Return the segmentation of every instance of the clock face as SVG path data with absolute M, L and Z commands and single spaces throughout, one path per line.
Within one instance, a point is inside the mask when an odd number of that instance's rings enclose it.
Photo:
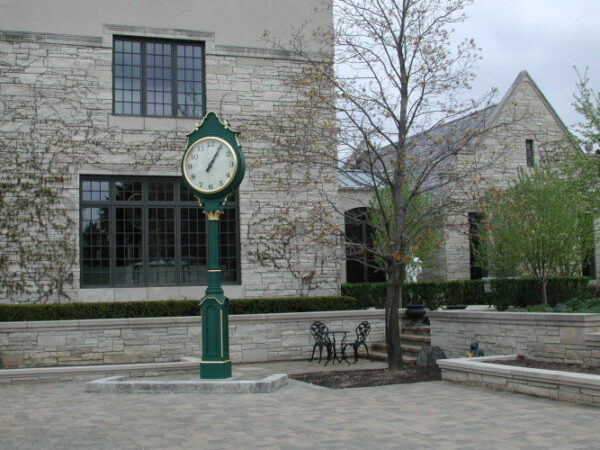
M 233 181 L 238 168 L 238 159 L 236 154 L 232 147 L 225 141 L 216 137 L 204 137 L 193 143 L 186 151 L 183 158 L 183 174 L 189 184 L 197 191 L 201 193 L 212 194 L 222 191 Z

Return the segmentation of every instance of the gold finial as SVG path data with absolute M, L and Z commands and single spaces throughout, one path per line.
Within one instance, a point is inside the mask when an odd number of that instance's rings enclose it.
M 220 215 L 223 214 L 223 211 L 204 211 L 204 213 L 207 216 L 208 220 L 219 220 Z

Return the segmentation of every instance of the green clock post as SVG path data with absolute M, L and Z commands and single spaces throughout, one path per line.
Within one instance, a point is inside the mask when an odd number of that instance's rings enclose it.
M 227 198 L 240 184 L 245 174 L 245 160 L 237 139 L 238 132 L 231 130 L 227 122 L 221 120 L 215 113 L 210 112 L 199 122 L 194 130 L 188 134 L 188 142 L 182 161 L 182 175 L 203 208 L 208 220 L 207 235 L 207 257 L 208 279 L 206 292 L 200 302 L 202 326 L 202 359 L 200 365 L 200 379 L 224 379 L 232 376 L 229 352 L 228 313 L 228 301 L 221 286 L 221 272 L 219 260 L 219 219 L 223 211 L 223 205 Z

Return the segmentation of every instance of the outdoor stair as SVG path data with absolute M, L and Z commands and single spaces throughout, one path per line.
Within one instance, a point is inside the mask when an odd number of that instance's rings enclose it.
M 430 332 L 430 327 L 425 325 L 419 326 L 413 326 L 407 325 L 402 327 L 401 342 L 401 346 L 403 357 L 403 361 L 407 364 L 415 364 L 417 360 L 420 351 L 422 347 L 429 346 L 431 341 Z M 387 361 L 387 352 L 385 342 L 373 342 L 368 345 L 370 354 L 373 360 Z

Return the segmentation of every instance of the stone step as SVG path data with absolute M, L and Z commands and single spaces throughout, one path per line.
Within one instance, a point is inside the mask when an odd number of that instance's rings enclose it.
M 370 344 L 369 345 L 370 352 L 372 348 L 375 351 L 380 351 L 385 352 L 386 348 L 386 343 L 384 342 L 374 342 Z
M 431 341 L 431 337 L 430 336 L 420 335 L 406 334 L 402 334 L 401 337 L 402 342 L 421 343 L 427 344 L 428 346 Z
M 407 339 L 403 336 L 401 343 L 401 347 L 403 351 L 413 352 L 418 353 L 422 347 L 430 345 L 430 340 L 420 339 L 413 340 L 411 339 Z M 373 349 L 375 351 L 386 352 L 386 344 L 383 342 L 374 342 L 369 345 L 369 350 Z
M 401 348 L 403 353 L 403 355 L 418 355 L 422 347 L 422 346 L 418 345 L 414 345 L 404 344 L 405 343 L 401 344 Z
M 384 351 L 371 351 L 370 349 L 370 353 L 371 359 L 379 361 L 387 361 L 387 353 Z M 417 358 L 416 356 L 409 355 L 403 353 L 403 361 L 407 364 L 416 364 Z M 366 358 L 366 355 L 360 355 L 359 357 L 365 356 Z
M 423 335 L 430 335 L 430 326 L 425 325 L 421 326 L 416 326 L 404 325 L 406 326 L 402 326 L 402 334 Z
M 384 351 L 380 351 L 370 350 L 370 353 L 371 359 L 379 361 L 387 361 L 387 353 Z

